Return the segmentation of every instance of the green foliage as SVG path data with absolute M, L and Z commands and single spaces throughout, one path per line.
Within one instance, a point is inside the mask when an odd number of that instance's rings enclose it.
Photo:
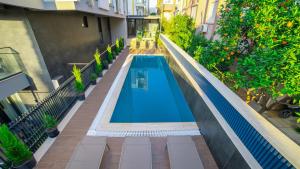
M 294 113 L 298 116 L 297 121 L 297 123 L 300 123 L 300 112 L 298 112 Z
M 46 114 L 44 114 L 43 117 L 43 122 L 46 128 L 48 129 L 55 128 L 57 125 L 57 121 L 53 116 Z
M 28 160 L 30 160 L 32 157 L 32 153 L 26 145 L 10 131 L 8 127 L 4 124 L 3 123 L 0 127 L 0 146 L 3 151 L 4 154 L 7 159 L 12 162 L 14 166 L 16 166 L 20 165 Z
M 120 40 L 120 49 L 122 50 L 124 47 L 124 39 L 121 35 Z
M 78 93 L 80 93 L 84 91 L 84 85 L 83 83 L 80 69 L 75 66 L 77 65 L 74 65 L 73 68 L 72 74 L 74 75 L 75 79 L 75 88 Z
M 164 22 L 166 23 L 163 23 L 164 28 L 164 32 L 168 35 L 170 39 L 185 50 L 186 50 L 190 47 L 195 31 L 193 19 L 188 16 L 179 14 L 171 18 L 169 22 L 165 21 Z
M 116 47 L 116 51 L 115 49 L 116 53 L 116 54 L 120 53 L 121 50 L 120 46 L 120 42 L 118 38 L 117 38 L 115 43 Z
M 248 48 L 248 52 L 237 55 L 238 61 L 236 72 L 232 72 L 239 88 L 253 88 L 257 91 L 262 91 L 273 97 L 277 97 L 286 94 L 299 100 L 300 96 L 300 66 L 299 62 L 300 56 L 300 26 L 299 22 L 300 14 L 300 6 L 296 5 L 294 1 L 264 0 L 265 1 L 257 0 L 253 1 L 247 0 L 238 1 L 234 0 L 229 0 L 226 5 L 221 11 L 221 18 L 219 21 L 220 28 L 218 32 L 222 37 L 222 43 L 229 48 L 228 53 L 232 51 L 238 54 L 239 49 L 237 46 L 240 40 L 244 38 L 251 42 Z
M 107 47 L 108 61 L 111 62 L 112 62 L 113 58 L 112 49 L 110 45 L 107 46 Z
M 226 5 L 221 8 L 217 32 L 221 39 L 216 41 L 205 40 L 200 35 L 193 38 L 189 38 L 193 29 L 187 28 L 190 22 L 182 16 L 174 17 L 164 30 L 172 40 L 190 54 L 194 56 L 197 61 L 202 64 L 213 73 L 218 69 L 222 71 L 223 75 L 226 80 L 231 81 L 230 87 L 237 89 L 241 88 L 248 89 L 254 89 L 254 93 L 261 95 L 267 95 L 275 98 L 286 94 L 294 98 L 294 103 L 300 104 L 300 28 L 300 7 L 294 0 L 227 0 Z M 186 26 L 182 25 L 184 22 Z
M 103 66 L 104 68 L 108 68 L 108 66 L 109 64 L 107 60 L 103 60 Z
M 101 57 L 98 49 L 97 48 L 94 54 L 94 57 L 96 64 L 95 70 L 96 74 L 100 74 L 102 72 L 103 66 L 101 61 Z
M 91 73 L 90 78 L 91 81 L 93 81 L 97 80 L 97 76 L 98 78 L 97 74 L 93 73 Z

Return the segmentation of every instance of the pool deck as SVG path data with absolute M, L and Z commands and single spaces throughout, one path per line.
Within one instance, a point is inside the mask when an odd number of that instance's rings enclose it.
M 39 162 L 36 168 L 43 169 L 64 169 L 76 146 L 83 137 L 85 136 L 95 117 L 111 86 L 127 56 L 129 54 L 129 49 L 128 48 L 124 50 L 106 73 L 102 79 L 97 85 L 79 108 L 58 137 Z M 153 169 L 170 169 L 167 151 L 165 150 L 166 142 L 166 137 L 151 137 L 153 165 Z M 101 166 L 104 169 L 117 169 L 120 157 L 122 144 L 125 139 L 121 137 L 108 137 L 108 144 L 111 150 L 104 154 L 103 160 Z M 208 169 L 218 168 L 202 136 L 193 136 L 193 139 L 197 145 L 198 151 L 203 163 L 204 167 Z M 130 53 L 162 53 L 161 51 L 132 51 Z

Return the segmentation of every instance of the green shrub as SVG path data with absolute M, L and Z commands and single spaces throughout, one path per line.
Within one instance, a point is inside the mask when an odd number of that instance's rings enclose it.
M 113 58 L 112 49 L 110 45 L 107 46 L 107 47 L 108 61 L 111 62 L 112 62 Z
M 122 50 L 124 47 L 124 39 L 121 35 L 120 40 L 120 49 Z
M 22 164 L 28 160 L 30 160 L 31 159 L 33 154 L 32 153 L 29 149 L 18 137 L 13 134 L 5 124 L 2 124 L 0 127 L 0 146 L 3 151 L 4 154 L 7 159 L 12 162 L 14 166 L 17 166 Z
M 91 73 L 90 78 L 91 81 L 93 81 L 97 80 L 97 76 L 98 78 L 97 74 L 93 73 Z
M 102 67 L 101 57 L 98 49 L 96 49 L 94 56 L 94 57 L 96 64 L 95 71 L 97 75 L 98 73 L 98 75 L 102 72 L 103 66 Z
M 57 125 L 57 121 L 53 116 L 46 114 L 44 114 L 43 117 L 43 122 L 46 128 L 48 129 L 55 128 Z
M 107 69 L 108 69 L 108 66 L 109 64 L 107 60 L 103 60 L 103 67 Z
M 117 38 L 115 43 L 116 47 L 115 50 L 116 54 L 119 54 L 121 50 L 120 46 L 120 42 L 118 38 Z
M 186 15 L 182 15 L 180 14 L 171 18 L 169 22 L 167 21 L 165 21 L 164 25 L 168 27 L 166 28 L 164 28 L 165 33 L 169 36 L 169 38 L 179 46 L 185 50 L 187 50 L 190 46 L 195 32 L 194 23 L 192 18 Z
M 83 83 L 80 69 L 76 67 L 76 65 L 73 66 L 73 70 L 72 72 L 75 78 L 75 88 L 78 93 L 80 93 L 84 91 L 84 85 Z
M 190 17 L 180 15 L 173 17 L 170 22 L 163 21 L 164 31 L 169 37 L 169 38 L 186 51 L 213 73 L 219 69 L 223 72 L 227 81 L 231 81 L 230 88 L 233 86 L 236 89 L 253 89 L 254 96 L 269 96 L 275 98 L 286 94 L 294 98 L 294 104 L 300 104 L 300 45 L 300 26 L 299 22 L 300 14 L 300 6 L 293 1 L 276 1 L 242 0 L 238 1 L 234 0 L 227 0 L 226 5 L 221 8 L 218 24 L 217 34 L 221 37 L 218 41 L 205 40 L 200 36 L 191 37 L 194 31 L 192 27 L 193 25 Z

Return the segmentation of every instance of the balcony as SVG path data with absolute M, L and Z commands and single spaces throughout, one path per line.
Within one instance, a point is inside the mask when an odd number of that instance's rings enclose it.
M 25 88 L 29 86 L 30 86 L 30 84 L 25 73 L 25 70 L 20 58 L 19 54 L 13 49 L 9 47 L 3 47 L 5 48 L 0 48 L 0 89 L 1 91 L 0 96 L 0 100 L 1 100 L 12 94 Z

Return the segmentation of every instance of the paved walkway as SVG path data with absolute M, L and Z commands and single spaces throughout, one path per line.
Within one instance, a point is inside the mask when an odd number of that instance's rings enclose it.
M 90 95 L 86 99 L 85 101 L 77 111 L 68 124 L 61 133 L 45 155 L 38 164 L 37 168 L 42 169 L 64 169 L 72 154 L 73 150 L 88 130 L 95 117 L 119 70 L 126 58 L 129 52 L 126 48 L 118 58 L 102 79 L 96 86 Z M 165 149 L 166 143 L 166 137 L 156 137 L 150 139 L 152 144 L 153 166 L 154 169 L 170 169 L 167 153 Z M 124 138 L 108 138 L 108 144 L 111 150 L 104 154 L 103 161 L 100 168 L 107 169 L 117 169 L 120 157 L 122 145 Z M 204 167 L 208 169 L 218 168 L 202 136 L 197 136 L 193 138 L 197 146 L 200 156 L 203 161 Z

